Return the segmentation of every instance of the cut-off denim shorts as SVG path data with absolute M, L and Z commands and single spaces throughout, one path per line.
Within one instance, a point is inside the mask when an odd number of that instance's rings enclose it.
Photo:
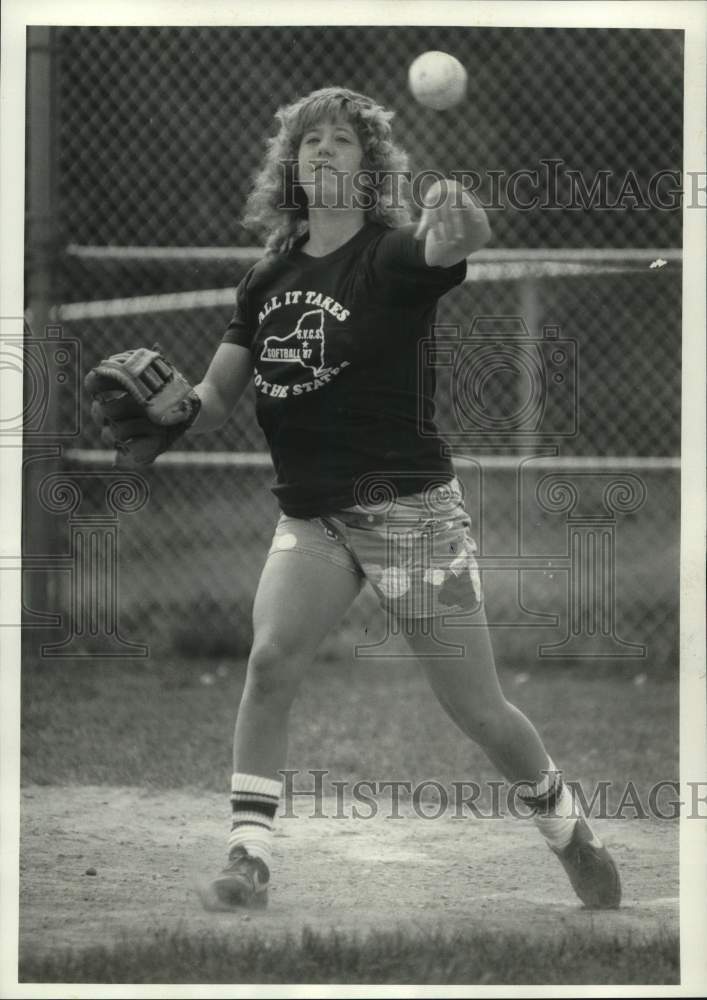
M 462 490 L 457 478 L 434 486 L 424 492 L 355 505 L 326 516 L 304 519 L 281 515 L 269 550 L 268 559 L 281 552 L 294 551 L 323 559 L 369 581 L 384 608 L 400 618 L 421 619 L 473 612 L 480 606 L 482 599 L 480 576 L 475 555 L 477 547 L 471 535 L 471 520 L 464 508 Z

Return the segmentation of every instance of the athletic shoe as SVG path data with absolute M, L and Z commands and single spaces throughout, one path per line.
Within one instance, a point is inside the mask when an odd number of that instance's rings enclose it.
M 596 909 L 612 909 L 620 907 L 621 889 L 618 871 L 615 864 L 608 851 L 583 818 L 579 817 L 576 823 L 570 843 L 563 849 L 551 848 L 558 857 L 566 871 L 576 893 L 587 908 Z
M 246 908 L 261 909 L 267 906 L 269 878 L 269 868 L 262 859 L 251 856 L 243 847 L 236 847 L 230 853 L 228 863 L 219 876 L 199 891 L 205 908 L 211 910 L 228 910 L 238 908 Z

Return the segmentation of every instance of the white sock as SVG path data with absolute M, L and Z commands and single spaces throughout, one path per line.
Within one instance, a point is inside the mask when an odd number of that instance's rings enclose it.
M 281 791 L 281 782 L 260 776 L 237 773 L 233 773 L 231 784 L 232 825 L 228 840 L 229 853 L 236 847 L 242 847 L 252 856 L 262 859 L 270 870 L 271 864 L 273 825 Z
M 562 782 L 561 774 L 550 760 L 542 781 L 537 783 L 534 794 L 521 796 L 525 802 L 534 808 L 533 821 L 550 846 L 560 850 L 568 845 L 572 837 L 577 819 L 580 813 L 570 789 Z

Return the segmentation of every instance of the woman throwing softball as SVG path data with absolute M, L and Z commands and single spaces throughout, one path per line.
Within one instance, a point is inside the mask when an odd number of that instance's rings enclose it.
M 301 681 L 325 635 L 337 625 L 367 578 L 387 612 L 406 620 L 405 635 L 442 706 L 465 735 L 479 744 L 508 782 L 524 782 L 537 827 L 568 872 L 578 897 L 589 907 L 617 907 L 620 900 L 619 878 L 611 856 L 586 824 L 530 721 L 505 698 L 498 681 L 482 604 L 474 544 L 458 481 L 433 424 L 434 373 L 418 376 L 418 340 L 430 335 L 438 299 L 465 278 L 467 256 L 486 244 L 491 232 L 484 210 L 451 182 L 434 182 L 417 225 L 413 224 L 394 181 L 408 168 L 405 154 L 393 143 L 390 114 L 367 97 L 338 87 L 315 92 L 278 112 L 279 132 L 272 141 L 248 202 L 245 224 L 267 236 L 266 253 L 238 286 L 234 316 L 197 392 L 201 407 L 192 429 L 205 432 L 224 424 L 250 379 L 255 380 L 257 419 L 267 439 L 278 478 L 274 490 L 282 511 L 254 600 L 254 639 L 235 727 L 228 863 L 204 893 L 205 906 L 224 908 L 265 905 L 270 876 L 272 831 L 281 789 L 280 771 L 286 764 L 288 717 Z M 463 657 L 440 657 L 440 642 L 464 647 Z

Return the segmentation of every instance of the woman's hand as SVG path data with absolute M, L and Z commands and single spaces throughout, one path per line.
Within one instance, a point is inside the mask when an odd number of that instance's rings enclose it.
M 423 211 L 415 234 L 416 238 L 425 240 L 425 259 L 428 266 L 450 267 L 485 245 L 491 236 L 491 230 L 485 211 L 476 203 L 475 199 L 456 182 L 448 180 L 434 182 L 425 194 Z

